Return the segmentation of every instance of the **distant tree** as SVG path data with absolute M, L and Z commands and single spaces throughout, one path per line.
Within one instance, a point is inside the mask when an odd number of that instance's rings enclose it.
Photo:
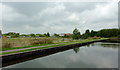
M 119 29 L 103 29 L 99 31 L 98 30 L 98 35 L 102 37 L 117 37 L 119 34 Z
M 19 35 L 23 37 L 28 37 L 28 35 L 24 34 Z
M 44 33 L 45 38 L 46 37 L 50 37 L 50 33 L 48 32 L 46 33 Z
M 70 36 L 66 34 L 64 34 L 63 38 L 69 38 Z
M 28 35 L 31 37 L 36 37 L 36 35 L 32 33 Z
M 85 34 L 85 33 L 80 37 L 83 39 L 87 39 L 88 38 L 88 34 Z
M 46 33 L 42 34 L 46 37 L 47 37 L 47 34 Z
M 120 38 L 120 35 L 118 35 L 118 38 Z
M 98 36 L 96 31 L 94 31 L 92 30 L 90 34 L 91 37 Z
M 84 39 L 88 38 L 89 36 L 90 38 L 90 34 L 91 35 L 89 30 L 87 29 L 84 34 L 83 34 L 81 38 Z
M 80 39 L 81 34 L 80 33 L 78 29 L 76 27 L 73 31 L 73 33 L 72 38 L 75 39 Z
M 0 35 L 2 35 L 2 31 L 0 29 Z
M 54 33 L 55 38 L 56 37 L 59 37 L 59 34 Z
M 90 36 L 90 30 L 88 29 L 85 31 L 85 35 L 86 33 L 89 38 Z
M 36 34 L 36 36 L 42 37 L 46 37 L 45 36 L 44 34 Z
M 50 33 L 48 31 L 47 33 L 47 37 L 50 37 Z
M 18 37 L 19 37 L 19 33 L 11 32 L 3 34 L 3 36 L 9 36 L 13 38 Z

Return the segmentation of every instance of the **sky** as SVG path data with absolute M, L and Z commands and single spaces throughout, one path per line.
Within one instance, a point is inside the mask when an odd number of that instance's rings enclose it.
M 72 31 L 76 28 L 78 28 L 81 33 L 84 33 L 86 29 L 98 31 L 97 30 L 112 28 L 118 28 L 118 3 L 116 2 L 3 2 L 5 3 L 0 3 L 0 8 L 2 8 L 2 11 L 1 10 L 0 13 L 2 12 L 2 17 L 0 17 L 1 20 L 2 18 L 2 24 L 0 24 L 0 26 L 2 29 L 3 33 L 10 32 L 18 32 L 22 34 L 37 33 L 44 33 L 49 32 L 53 34 L 54 33 L 72 33 Z

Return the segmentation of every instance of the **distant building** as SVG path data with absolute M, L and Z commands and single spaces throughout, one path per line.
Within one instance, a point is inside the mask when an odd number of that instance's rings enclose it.
M 12 36 L 7 36 L 7 38 L 10 38 Z
M 27 37 L 25 36 L 20 36 L 23 37 Z
M 2 38 L 7 38 L 7 36 L 2 36 Z
M 73 35 L 69 33 L 61 33 L 63 34 L 59 34 L 59 36 L 63 36 L 67 35 L 68 36 Z
M 37 38 L 39 38 L 39 35 L 37 35 Z

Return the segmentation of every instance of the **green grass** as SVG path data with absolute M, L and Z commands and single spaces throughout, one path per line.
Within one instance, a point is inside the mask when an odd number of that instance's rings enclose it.
M 0 55 L 4 55 L 14 53 L 22 52 L 34 50 L 47 48 L 61 46 L 68 45 L 72 44 L 81 43 L 93 41 L 102 40 L 106 39 L 108 38 L 104 38 L 100 39 L 92 39 L 84 40 L 80 40 L 69 42 L 67 42 L 55 43 L 60 45 L 55 45 L 42 47 L 34 48 L 24 50 L 14 51 L 8 52 L 0 53 Z M 44 45 L 39 45 L 27 46 L 23 48 L 25 48 L 28 47 L 26 48 L 31 47 L 40 46 L 47 45 L 51 45 L 49 44 L 42 44 Z M 19 49 L 24 47 L 19 47 L 21 48 L 10 48 L 13 49 Z M 63 43 L 65 44 L 60 44 Z M 7 48 L 6 50 L 8 50 Z

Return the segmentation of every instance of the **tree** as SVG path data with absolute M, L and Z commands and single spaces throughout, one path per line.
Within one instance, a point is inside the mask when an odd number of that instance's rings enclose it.
M 2 35 L 2 31 L 0 29 L 0 35 Z
M 45 37 L 50 37 L 50 36 L 49 32 L 45 33 L 44 34 Z
M 84 33 L 81 37 L 83 39 L 87 39 L 88 38 L 88 34 Z
M 81 34 L 80 33 L 78 29 L 76 27 L 73 31 L 73 34 L 72 38 L 75 39 L 80 39 Z
M 12 38 L 19 37 L 19 33 L 11 32 L 3 34 L 3 36 L 10 36 Z
M 48 31 L 47 33 L 47 37 L 50 37 L 50 33 Z
M 45 37 L 45 35 L 41 34 L 36 34 L 36 36 L 43 37 Z
M 94 31 L 92 30 L 90 34 L 91 37 L 98 36 L 96 31 Z
M 87 38 L 90 37 L 90 30 L 88 28 L 85 32 L 85 33 L 87 36 Z
M 91 35 L 89 30 L 87 29 L 84 34 L 83 34 L 81 38 L 84 39 L 88 39 L 86 38 L 90 37 L 90 35 Z
M 56 37 L 59 37 L 59 34 L 54 33 L 55 38 Z
M 36 35 L 32 33 L 33 34 L 29 34 L 30 37 L 35 37 Z

